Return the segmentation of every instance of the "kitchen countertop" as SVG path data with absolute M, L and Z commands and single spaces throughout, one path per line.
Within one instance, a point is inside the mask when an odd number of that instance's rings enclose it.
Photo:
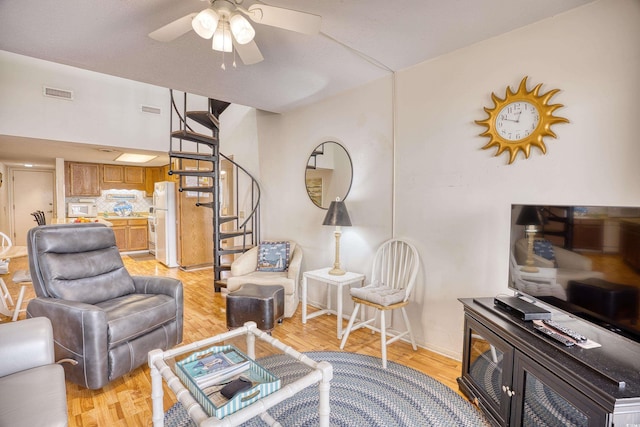
M 63 218 L 54 218 L 51 220 L 51 224 L 71 224 L 76 223 L 75 221 L 79 219 L 80 218 L 70 218 L 67 217 Z M 91 222 L 87 222 L 89 223 L 99 223 L 103 224 L 107 226 L 112 226 L 112 223 L 108 221 L 103 218 L 85 218 Z

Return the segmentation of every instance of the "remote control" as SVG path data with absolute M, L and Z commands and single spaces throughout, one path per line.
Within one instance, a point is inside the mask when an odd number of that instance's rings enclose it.
M 575 340 L 576 342 L 580 343 L 588 341 L 586 337 L 570 329 L 563 326 L 557 322 L 550 320 L 543 320 L 543 323 L 548 326 Z
M 546 327 L 534 324 L 533 326 L 536 330 L 557 341 L 568 347 L 575 345 L 575 342 L 561 335 Z

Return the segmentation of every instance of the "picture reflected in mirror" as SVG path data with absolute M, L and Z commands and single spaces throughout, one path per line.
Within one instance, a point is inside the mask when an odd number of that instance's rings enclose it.
M 332 141 L 328 141 L 320 144 L 315 148 L 309 157 L 307 162 L 305 176 L 305 184 L 310 200 L 317 206 L 323 209 L 328 209 L 330 203 L 338 198 L 343 201 L 347 198 L 352 182 L 353 170 L 351 158 L 345 148 L 339 143 Z

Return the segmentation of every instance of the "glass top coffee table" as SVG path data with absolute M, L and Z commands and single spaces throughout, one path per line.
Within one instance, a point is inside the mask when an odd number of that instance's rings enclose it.
M 319 386 L 319 397 L 318 412 L 321 427 L 328 427 L 330 414 L 329 399 L 330 382 L 333 376 L 333 369 L 330 363 L 322 361 L 315 361 L 257 328 L 255 322 L 247 322 L 244 326 L 219 335 L 165 351 L 157 349 L 150 352 L 148 356 L 148 362 L 151 369 L 153 423 L 153 427 L 164 427 L 163 392 L 163 379 L 193 420 L 199 427 L 236 426 L 254 417 L 258 416 L 269 425 L 276 426 L 281 425 L 268 414 L 268 409 L 293 396 L 302 390 L 315 384 Z M 220 419 L 209 415 L 195 397 L 178 376 L 176 363 L 195 352 L 222 345 L 232 345 L 260 364 L 260 359 L 280 354 L 309 367 L 309 373 L 288 383 L 283 382 L 278 390 L 256 400 L 252 403 Z

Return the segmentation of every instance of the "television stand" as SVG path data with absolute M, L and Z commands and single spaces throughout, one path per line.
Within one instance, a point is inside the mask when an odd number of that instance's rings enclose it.
M 543 418 L 548 425 L 616 426 L 640 424 L 640 361 L 637 356 L 640 352 L 640 344 L 590 324 L 582 319 L 568 319 L 569 327 L 601 343 L 602 347 L 586 349 L 577 346 L 565 347 L 534 331 L 532 323 L 504 313 L 492 305 L 493 298 L 459 299 L 464 308 L 465 331 L 462 366 L 462 374 L 458 381 L 461 391 L 471 400 L 497 425 L 506 426 L 527 424 Z M 552 315 L 567 315 L 552 310 Z

